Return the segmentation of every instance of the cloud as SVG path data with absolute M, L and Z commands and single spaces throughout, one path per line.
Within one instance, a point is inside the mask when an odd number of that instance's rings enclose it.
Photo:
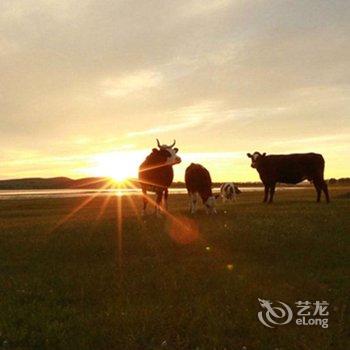
M 202 118 L 198 117 L 193 117 L 181 122 L 176 123 L 172 124 L 171 123 L 162 125 L 156 127 L 138 131 L 129 132 L 127 135 L 129 137 L 133 137 L 145 135 L 154 135 L 152 134 L 159 135 L 170 131 L 174 131 L 178 130 L 191 128 L 199 124 Z
M 14 54 L 19 51 L 19 49 L 18 45 L 14 42 L 9 40 L 10 39 L 2 38 L 0 36 L 0 54 L 1 56 L 10 55 Z
M 156 134 L 160 135 L 166 133 L 184 129 L 193 133 L 193 128 L 196 128 L 197 132 L 201 129 L 206 128 L 213 124 L 218 122 L 216 117 L 219 113 L 220 115 L 224 114 L 220 111 L 220 103 L 216 101 L 203 101 L 197 104 L 183 107 L 167 113 L 167 119 L 170 121 L 166 124 L 157 125 L 156 127 L 148 128 L 142 130 L 130 132 L 126 135 L 130 137 Z M 228 110 L 225 114 L 231 114 Z M 222 117 L 221 122 L 224 120 Z
M 95 154 L 103 149 L 109 151 L 131 141 L 136 149 L 148 148 L 153 142 L 154 136 L 176 138 L 183 150 L 195 152 L 238 152 L 244 149 L 273 146 L 277 150 L 293 149 L 293 143 L 283 145 L 277 143 L 292 140 L 310 140 L 318 135 L 341 134 L 350 129 L 350 72 L 347 65 L 350 60 L 348 6 L 346 1 L 336 0 L 331 2 L 311 0 L 306 2 L 214 0 L 209 2 L 199 1 L 132 0 L 128 1 L 23 0 L 5 0 L 0 2 L 0 81 L 1 114 L 0 145 L 6 159 L 13 149 L 37 153 L 44 159 L 71 153 L 78 155 Z M 330 141 L 318 140 L 313 142 L 327 142 L 328 147 L 335 149 L 344 143 L 343 138 Z M 18 159 L 26 156 L 19 152 Z
M 341 141 L 348 144 L 350 139 L 350 133 L 346 133 L 348 134 L 337 134 L 323 135 L 311 137 L 303 137 L 295 139 L 289 139 L 277 141 L 272 142 L 271 146 L 283 146 L 288 145 L 303 144 L 307 145 L 314 144 L 322 145 L 324 148 L 328 142 Z
M 191 152 L 183 154 L 182 158 L 187 161 L 191 162 L 194 160 L 198 161 L 209 160 L 228 160 L 237 159 L 241 157 L 245 156 L 245 153 L 241 151 L 237 152 Z
M 156 87 L 160 84 L 162 80 L 162 76 L 159 72 L 149 71 L 142 71 L 134 73 L 122 77 L 118 79 L 106 79 L 102 84 L 103 93 L 109 96 L 114 97 L 122 97 L 129 94 L 151 88 Z
M 204 2 L 200 0 L 193 0 L 186 2 L 186 3 L 182 8 L 180 12 L 183 16 L 188 17 L 196 16 L 211 15 L 215 12 L 221 10 L 226 10 L 227 6 L 233 3 L 233 0 L 212 0 L 209 2 Z

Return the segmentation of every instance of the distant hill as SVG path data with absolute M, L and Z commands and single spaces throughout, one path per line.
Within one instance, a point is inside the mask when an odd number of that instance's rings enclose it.
M 66 177 L 55 177 L 51 178 L 28 178 L 4 180 L 0 180 L 0 190 L 12 190 L 19 189 L 17 190 L 36 189 L 103 189 L 101 188 L 107 189 L 116 187 L 114 182 L 110 178 L 104 177 L 92 177 L 77 179 L 73 179 Z M 332 178 L 327 182 L 331 185 L 350 185 L 350 178 L 346 178 L 336 179 Z M 261 182 L 235 182 L 238 186 L 247 187 L 263 186 Z M 137 179 L 128 179 L 129 184 L 123 185 L 127 188 L 139 187 Z M 185 187 L 184 182 L 174 182 L 171 187 L 174 188 L 181 188 Z M 223 182 L 216 182 L 212 185 L 216 187 L 220 186 Z M 309 185 L 309 183 L 302 183 L 301 186 Z
M 17 190 L 34 189 L 99 189 L 103 188 L 106 189 L 115 187 L 115 183 L 110 178 L 102 177 L 93 177 L 77 179 L 76 180 L 66 177 L 56 177 L 52 178 L 28 178 L 4 180 L 0 180 L 0 190 L 11 190 L 19 189 Z M 139 187 L 138 179 L 130 179 L 124 183 L 124 187 L 130 188 Z M 174 182 L 171 187 L 174 188 L 184 188 L 185 186 L 184 182 Z M 250 183 L 245 183 L 244 186 L 261 186 L 261 182 L 252 182 Z M 223 183 L 213 183 L 214 187 L 220 186 Z M 238 183 L 238 185 L 243 185 L 243 183 Z
M 28 178 L 18 179 L 4 180 L 0 180 L 0 189 L 66 189 L 75 189 L 79 188 L 86 189 L 98 189 L 106 187 L 106 188 L 111 187 L 110 183 L 110 179 L 106 178 L 97 177 L 85 178 L 75 180 L 65 177 L 55 177 L 53 178 Z

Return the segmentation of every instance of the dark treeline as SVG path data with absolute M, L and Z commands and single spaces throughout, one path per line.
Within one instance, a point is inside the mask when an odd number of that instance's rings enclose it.
M 44 189 L 109 189 L 117 187 L 117 183 L 109 178 L 103 177 L 93 177 L 78 179 L 72 179 L 65 177 L 56 177 L 52 178 L 28 178 L 20 179 L 0 180 L 0 190 L 17 190 Z M 350 185 L 350 178 L 342 178 L 338 179 L 332 178 L 328 180 L 328 185 L 335 186 Z M 134 179 L 130 179 L 121 185 L 121 187 L 128 188 L 139 187 L 138 180 Z M 236 186 L 247 187 L 263 186 L 261 182 L 235 182 Z M 184 188 L 185 186 L 184 182 L 174 182 L 171 187 L 174 188 Z M 212 187 L 219 187 L 223 182 L 214 182 Z M 298 185 L 305 186 L 310 185 L 309 182 L 304 182 Z
M 332 178 L 328 180 L 328 184 L 331 185 L 349 185 L 350 183 L 350 178 L 340 178 L 338 179 Z

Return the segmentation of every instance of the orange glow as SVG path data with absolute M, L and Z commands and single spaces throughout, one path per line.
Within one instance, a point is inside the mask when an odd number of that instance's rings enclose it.
M 94 176 L 109 177 L 116 181 L 116 183 L 122 183 L 129 178 L 136 177 L 137 175 L 140 155 L 136 152 L 118 151 L 98 155 L 93 158 L 92 162 L 93 164 L 91 168 L 84 170 L 89 174 Z
M 227 264 L 227 266 L 226 266 L 229 271 L 232 271 L 233 269 L 233 264 Z
M 197 224 L 195 220 L 185 217 L 170 218 L 170 223 L 169 234 L 172 239 L 176 242 L 182 244 L 189 244 L 195 241 L 199 238 L 199 229 Z

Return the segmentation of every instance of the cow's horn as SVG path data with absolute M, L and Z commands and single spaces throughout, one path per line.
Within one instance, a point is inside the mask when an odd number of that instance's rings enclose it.
M 159 139 L 156 139 L 158 147 L 160 148 L 161 147 Z
M 176 142 L 175 138 L 173 141 L 173 144 L 169 146 L 171 148 L 175 146 Z

